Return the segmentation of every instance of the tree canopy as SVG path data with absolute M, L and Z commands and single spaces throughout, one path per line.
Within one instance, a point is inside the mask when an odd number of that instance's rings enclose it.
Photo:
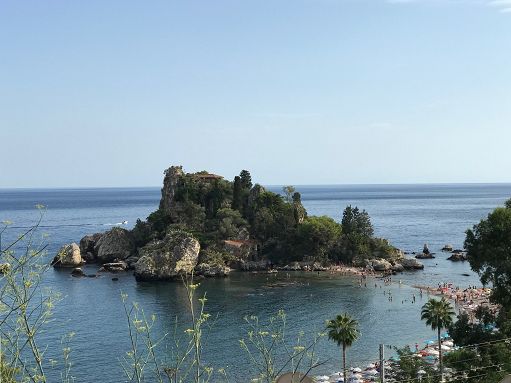
M 496 209 L 472 228 L 466 232 L 466 237 L 464 246 L 467 251 L 467 257 L 472 269 L 479 274 L 482 283 L 486 285 L 491 283 L 493 285 L 492 296 L 493 301 L 501 304 L 509 310 L 511 307 L 511 200 L 507 200 L 506 207 L 501 207 Z

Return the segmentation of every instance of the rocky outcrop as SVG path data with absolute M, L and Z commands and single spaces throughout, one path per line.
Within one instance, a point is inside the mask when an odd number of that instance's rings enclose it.
M 395 272 L 403 272 L 405 269 L 403 265 L 399 263 L 397 263 L 392 266 L 392 271 Z
M 75 277 L 84 277 L 86 276 L 82 269 L 80 268 L 74 268 L 71 273 L 72 276 Z
M 161 240 L 153 241 L 138 250 L 140 257 L 135 266 L 135 276 L 138 281 L 157 280 L 169 280 L 174 279 L 178 275 L 191 273 L 197 264 L 200 247 L 199 243 L 191 234 L 181 231 L 171 231 Z
M 449 244 L 447 244 L 440 250 L 447 252 L 452 252 L 453 250 L 453 245 Z
M 467 257 L 465 253 L 459 252 L 455 252 L 457 253 L 452 253 L 452 255 L 446 259 L 454 262 L 465 261 L 467 260 Z
M 125 261 L 116 260 L 116 262 L 107 263 L 103 264 L 101 268 L 97 271 L 100 272 L 109 272 L 114 273 L 126 271 L 128 269 L 128 265 Z
M 159 206 L 159 209 L 163 211 L 166 215 L 170 216 L 174 213 L 176 192 L 179 185 L 184 174 L 182 166 L 172 166 L 164 171 L 164 178 L 163 187 L 161 190 L 161 198 Z
M 289 271 L 327 271 L 329 267 L 326 267 L 319 262 L 309 261 L 307 262 L 293 262 L 282 267 L 277 268 L 280 270 Z M 268 269 L 268 264 L 267 267 Z
M 116 259 L 121 260 L 125 260 L 136 252 L 135 244 L 131 233 L 125 229 L 115 227 L 103 234 L 96 244 L 94 248 L 98 262 L 105 263 L 114 262 Z
M 381 272 L 382 271 L 387 271 L 392 269 L 392 265 L 389 261 L 382 259 L 374 259 L 370 260 L 367 260 L 368 266 L 372 268 L 375 271 Z
M 430 254 L 430 251 L 427 244 L 424 244 L 422 253 L 428 255 L 426 254 Z
M 84 263 L 82 259 L 79 246 L 75 243 L 70 243 L 72 244 L 67 244 L 61 247 L 57 254 L 54 258 L 51 264 L 56 268 L 63 267 L 76 267 L 80 266 Z
M 405 258 L 401 260 L 400 261 L 401 266 L 402 265 L 405 270 L 417 270 L 424 269 L 424 265 L 416 259 L 412 258 Z
M 302 264 L 299 262 L 292 262 L 280 268 L 281 270 L 288 271 L 301 271 L 302 269 Z
M 420 254 L 416 254 L 415 257 L 417 259 L 433 259 L 436 257 L 431 253 L 418 253 Z
M 244 271 L 261 271 L 266 270 L 270 267 L 270 263 L 266 260 L 261 260 L 259 261 L 241 261 L 237 262 L 236 267 L 236 269 Z
M 224 277 L 228 276 L 232 269 L 227 266 L 223 265 L 211 265 L 208 263 L 201 263 L 195 267 L 195 272 L 197 275 L 201 275 L 205 277 Z
M 94 233 L 96 234 L 87 235 L 83 237 L 80 241 L 79 245 L 81 254 L 83 259 L 88 263 L 92 263 L 96 261 L 97 253 L 95 247 L 97 243 L 103 234 L 101 233 Z

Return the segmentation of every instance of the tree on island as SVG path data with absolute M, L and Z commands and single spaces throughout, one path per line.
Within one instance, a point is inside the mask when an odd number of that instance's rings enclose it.
M 237 175 L 234 179 L 233 186 L 233 196 L 232 203 L 231 205 L 233 210 L 237 210 L 241 212 L 243 207 L 243 192 L 242 188 L 241 177 Z
M 344 233 L 347 234 L 352 234 L 359 235 L 365 237 L 372 237 L 374 233 L 374 230 L 368 213 L 364 210 L 360 211 L 358 207 L 354 208 L 350 205 L 345 208 L 343 212 L 342 224 Z
M 249 191 L 252 187 L 252 181 L 250 172 L 247 170 L 242 170 L 240 173 L 241 184 L 243 189 L 248 189 Z
M 455 314 L 450 303 L 442 297 L 441 300 L 430 299 L 422 308 L 421 315 L 421 319 L 426 321 L 426 324 L 436 331 L 437 329 L 440 372 L 441 381 L 443 382 L 443 365 L 441 343 L 441 330 L 450 326 L 453 322 L 453 317 Z
M 358 322 L 347 314 L 339 314 L 335 319 L 327 321 L 328 338 L 336 342 L 338 346 L 342 346 L 342 352 L 343 374 L 344 382 L 347 382 L 346 357 L 346 349 L 352 345 L 359 337 L 360 333 L 358 329 Z

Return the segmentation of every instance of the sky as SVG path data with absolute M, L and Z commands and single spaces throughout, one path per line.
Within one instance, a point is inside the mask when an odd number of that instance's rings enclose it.
M 171 165 L 182 165 L 189 173 L 206 169 L 231 179 L 243 168 L 251 171 L 253 180 L 263 184 L 342 184 L 511 182 L 511 0 L 146 0 L 142 1 L 118 0 L 57 1 L 49 0 L 0 0 L 0 188 L 159 186 L 165 169 Z

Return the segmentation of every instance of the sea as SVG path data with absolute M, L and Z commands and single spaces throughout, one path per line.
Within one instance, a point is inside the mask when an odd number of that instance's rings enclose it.
M 409 253 L 421 251 L 425 243 L 437 258 L 421 261 L 426 265 L 424 271 L 406 272 L 394 277 L 391 285 L 384 285 L 381 279 L 370 278 L 360 287 L 358 277 L 316 273 L 284 273 L 270 274 L 232 273 L 228 278 L 202 280 L 197 295 L 207 294 L 206 311 L 212 315 L 204 337 L 204 362 L 216 369 L 225 368 L 231 382 L 247 382 L 254 373 L 247 354 L 240 347 L 240 339 L 246 337 L 249 330 L 244 318 L 255 314 L 263 325 L 281 309 L 286 313 L 286 334 L 292 342 L 303 332 L 303 343 L 324 331 L 326 321 L 341 313 L 348 313 L 359 321 L 361 336 L 348 351 L 348 365 L 362 367 L 378 359 L 378 346 L 384 343 L 387 356 L 393 354 L 393 347 L 414 346 L 434 337 L 434 333 L 420 319 L 420 308 L 428 298 L 427 294 L 420 295 L 414 285 L 436 285 L 440 283 L 452 283 L 461 287 L 480 286 L 479 279 L 467 262 L 452 263 L 440 249 L 446 244 L 462 249 L 466 231 L 511 196 L 511 184 L 430 184 L 426 185 L 363 185 L 297 186 L 309 215 L 327 215 L 339 221 L 346 205 L 356 206 L 369 212 L 377 236 L 387 238 L 395 246 Z M 48 346 L 44 357 L 61 360 L 61 338 L 68 333 L 76 333 L 71 342 L 71 373 L 76 382 L 96 382 L 115 383 L 127 381 L 120 364 L 131 346 L 121 295 L 127 293 L 129 302 L 137 302 L 147 315 L 156 314 L 155 337 L 166 335 L 165 342 L 168 347 L 159 349 L 159 357 L 172 360 L 172 345 L 177 335 L 181 339 L 188 324 L 187 294 L 182 282 L 138 283 L 130 273 L 112 275 L 105 274 L 98 278 L 73 278 L 68 270 L 50 270 L 44 276 L 44 285 L 60 293 L 63 297 L 56 305 L 53 317 L 38 338 L 39 344 Z M 78 241 L 86 234 L 105 231 L 114 226 L 132 228 L 138 218 L 144 219 L 159 206 L 160 188 L 32 189 L 0 189 L 0 221 L 8 220 L 12 222 L 2 235 L 2 247 L 13 240 L 18 234 L 41 219 L 40 228 L 33 239 L 47 245 L 48 258 L 52 258 L 63 244 Z M 314 373 L 327 374 L 340 370 L 341 353 L 336 344 L 323 338 L 316 346 L 316 354 L 322 364 Z M 51 381 L 59 381 L 62 364 L 48 370 Z M 85 267 L 87 273 L 94 273 L 98 267 L 91 265 Z M 280 186 L 268 186 L 270 190 L 280 192 Z M 45 205 L 44 209 L 35 209 L 36 204 Z

